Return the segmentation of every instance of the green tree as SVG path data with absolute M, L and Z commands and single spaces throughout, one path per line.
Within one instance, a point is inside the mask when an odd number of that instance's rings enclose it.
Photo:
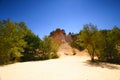
M 99 43 L 98 41 L 97 43 L 99 47 L 97 48 L 98 58 L 100 61 L 104 61 L 116 63 L 119 63 L 120 58 L 119 47 L 120 36 L 120 32 L 119 28 L 115 27 L 111 30 L 103 30 L 99 31 L 100 35 L 98 36 L 102 39 L 99 39 Z
M 37 53 L 36 50 L 39 49 L 40 44 L 42 40 L 37 36 L 33 33 L 32 32 L 31 30 L 25 30 L 28 32 L 24 34 L 26 34 L 23 39 L 25 40 L 27 44 L 25 48 L 24 47 L 24 51 L 23 54 L 22 52 L 23 56 L 21 60 L 23 61 L 27 61 L 36 60 L 37 58 L 36 57 Z
M 58 57 L 57 52 L 59 46 L 57 45 L 59 44 L 55 44 L 53 41 L 52 37 L 45 36 L 41 46 L 40 45 L 40 49 L 42 54 L 41 58 L 42 56 L 42 59 L 44 59 L 57 58 Z
M 1 49 L 0 54 L 0 63 L 3 64 L 7 64 L 11 62 L 13 62 L 19 60 L 19 59 L 22 55 L 21 56 L 21 51 L 22 51 L 24 46 L 25 46 L 26 43 L 25 42 L 22 38 L 23 38 L 23 33 L 21 32 L 22 30 L 17 23 L 12 23 L 9 18 L 8 21 L 4 22 L 6 23 L 1 23 L 0 28 L 0 51 Z
M 58 45 L 54 43 L 52 38 L 50 37 L 45 37 L 44 40 L 42 40 L 37 36 L 30 30 L 28 28 L 24 22 L 16 23 L 18 22 L 11 22 L 9 18 L 6 22 L 6 20 L 0 21 L 0 51 L 1 49 L 0 54 L 0 64 L 6 64 L 14 62 L 19 61 L 20 58 L 22 60 L 20 61 L 25 61 L 36 60 L 45 59 L 54 58 L 58 57 L 57 54 Z
M 79 43 L 80 47 L 81 45 L 82 47 L 87 49 L 89 54 L 90 54 L 91 60 L 94 61 L 95 52 L 96 46 L 96 39 L 97 27 L 95 25 L 91 24 L 88 24 L 84 25 L 83 31 L 82 29 L 78 35 Z

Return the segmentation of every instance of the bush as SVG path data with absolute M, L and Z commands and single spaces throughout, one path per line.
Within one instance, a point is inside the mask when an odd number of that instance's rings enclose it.
M 40 45 L 40 49 L 44 55 L 43 54 L 44 58 L 45 59 L 58 58 L 57 51 L 59 47 L 58 45 L 54 43 L 52 38 L 50 37 L 45 36 L 44 39 L 44 40 L 41 46 Z
M 77 54 L 74 48 L 72 51 L 74 56 L 75 55 Z
M 113 63 L 120 63 L 119 60 L 120 62 L 120 56 L 119 49 L 117 47 L 119 46 L 120 34 L 120 30 L 117 28 L 115 27 L 111 30 L 103 30 L 99 32 L 101 34 L 97 36 L 101 37 L 101 39 L 99 39 L 100 41 L 96 43 L 98 43 L 97 47 L 98 45 L 97 50 L 98 51 L 96 51 L 98 55 L 97 55 L 99 60 L 101 61 Z
M 19 60 L 22 55 L 21 54 L 22 49 L 23 51 L 23 47 L 25 47 L 26 43 L 23 39 L 24 34 L 23 31 L 24 31 L 23 28 L 22 29 L 20 25 L 19 27 L 19 23 L 14 23 L 10 21 L 10 19 L 7 20 L 9 21 L 5 21 L 5 23 L 2 23 L 2 21 L 0 21 L 0 64 L 7 64 L 12 63 L 18 61 L 19 61 Z

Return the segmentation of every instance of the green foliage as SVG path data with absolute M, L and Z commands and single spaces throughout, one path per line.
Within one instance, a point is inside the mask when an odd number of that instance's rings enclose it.
M 74 56 L 75 55 L 77 54 L 74 48 L 72 51 Z
M 15 62 L 20 60 L 22 61 L 41 60 L 54 58 L 58 58 L 57 52 L 59 47 L 59 45 L 55 43 L 52 37 L 45 36 L 43 40 L 42 40 L 37 36 L 30 30 L 28 28 L 24 22 L 16 23 L 11 22 L 9 18 L 6 22 L 6 20 L 0 21 L 0 64 L 7 64 Z M 83 30 L 80 31 L 79 34 L 75 35 L 74 36 L 73 40 L 71 41 L 71 45 L 80 49 L 87 49 L 90 55 L 91 59 L 91 61 L 94 61 L 94 56 L 98 57 L 98 60 L 101 61 L 116 63 L 120 63 L 120 29 L 116 26 L 111 30 L 97 30 L 97 28 L 95 25 L 91 24 L 85 24 Z M 76 53 L 73 49 L 73 54 L 77 54 Z
M 45 36 L 44 39 L 44 41 L 43 41 L 41 46 L 40 47 L 41 52 L 43 55 L 42 54 L 42 59 L 49 59 L 54 58 L 58 58 L 57 51 L 59 46 L 52 41 L 54 40 L 50 37 Z
M 95 52 L 96 46 L 96 39 L 97 27 L 92 24 L 88 24 L 84 25 L 83 31 L 82 29 L 78 36 L 79 41 L 79 45 L 83 47 L 83 48 L 87 48 L 88 51 L 90 55 L 92 61 L 94 61 Z
M 120 30 L 116 27 L 115 27 L 111 30 L 105 30 L 107 31 L 103 30 L 99 32 L 101 34 L 98 36 L 102 38 L 100 39 L 99 40 L 98 44 L 99 48 L 98 46 L 97 51 L 98 55 L 97 55 L 99 60 L 101 61 L 105 61 L 115 63 L 119 63 L 120 57 L 119 48 L 120 34 Z
M 81 30 L 77 37 L 78 40 L 77 43 L 79 45 L 82 47 L 87 49 L 90 55 L 92 61 L 94 61 L 94 56 L 98 57 L 99 61 L 102 61 L 116 63 L 120 63 L 119 60 L 120 62 L 120 30 L 119 28 L 115 26 L 112 30 L 102 30 L 98 31 L 96 27 L 97 26 L 95 26 L 91 24 L 86 24 L 88 25 L 85 25 L 83 30 Z
M 1 49 L 0 54 L 0 64 L 6 64 L 17 61 L 18 60 L 20 60 L 18 59 L 22 56 L 21 54 L 21 50 L 22 52 L 23 48 L 25 45 L 26 44 L 24 40 L 22 39 L 23 37 L 22 29 L 19 27 L 18 23 L 12 23 L 10 20 L 9 18 L 8 21 L 7 21 L 4 23 L 3 24 L 1 20 L 0 31 L 0 51 Z
M 28 30 L 26 34 L 23 39 L 24 39 L 27 44 L 25 48 L 24 47 L 24 52 L 21 54 L 23 54 L 23 58 L 22 56 L 21 61 L 27 61 L 36 60 L 37 59 L 36 57 L 37 53 L 36 50 L 39 49 L 40 44 L 42 41 L 40 38 L 33 33 L 31 32 L 33 31 Z
M 0 51 L 1 49 L 0 54 L 0 64 L 7 64 L 15 62 L 20 60 L 23 61 L 39 60 L 43 59 L 41 60 L 47 59 L 56 58 L 58 57 L 57 52 L 59 46 L 52 41 L 54 40 L 50 37 L 45 36 L 44 40 L 42 40 L 37 36 L 30 30 L 29 30 L 24 22 L 16 23 L 11 22 L 9 18 L 8 21 L 2 20 L 4 21 L 0 21 Z
M 23 56 L 21 59 L 21 61 L 27 61 L 42 60 L 54 58 L 58 58 L 57 52 L 58 48 L 58 45 L 54 44 L 54 43 L 51 37 L 49 37 L 45 36 L 44 39 L 45 40 L 41 40 L 38 36 L 34 35 L 31 31 L 28 33 L 27 34 L 24 38 L 24 39 L 27 43 L 27 45 L 24 49 Z
M 76 48 L 81 51 L 82 50 L 84 50 L 84 47 L 81 46 L 79 42 L 80 42 L 79 36 L 78 35 L 80 34 L 75 34 L 74 37 L 69 43 L 71 46 Z

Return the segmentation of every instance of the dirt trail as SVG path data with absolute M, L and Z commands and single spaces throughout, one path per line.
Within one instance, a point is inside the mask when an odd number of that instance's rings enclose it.
M 66 56 L 62 53 L 66 53 L 72 54 L 71 52 L 72 48 L 66 43 L 64 44 L 63 44 L 59 51 L 62 56 L 58 59 L 54 59 L 42 61 L 27 62 L 11 64 L 12 65 L 1 66 L 0 69 L 0 80 L 120 80 L 120 65 L 106 64 L 105 63 L 99 64 L 93 64 L 86 61 L 91 59 L 87 56 L 83 55 L 80 54 L 87 54 L 84 52 L 78 52 L 79 56 Z
M 59 50 L 58 49 L 58 54 L 63 57 L 64 56 L 68 55 L 72 55 L 73 53 L 73 48 L 66 42 L 62 44 L 61 43 Z
M 68 57 L 64 57 L 57 59 L 42 61 L 30 62 L 18 63 L 1 67 L 0 68 L 0 80 L 120 80 L 120 66 L 111 64 L 113 65 L 111 65 L 102 67 L 101 66 L 91 65 L 85 61 L 90 59 L 87 57 L 70 56 L 68 56 Z
M 58 53 L 60 56 L 61 57 L 68 56 L 69 55 L 73 55 L 73 50 L 74 50 L 77 56 L 89 56 L 87 52 L 88 51 L 82 51 L 82 52 L 76 49 L 77 48 L 73 48 L 66 42 L 64 42 L 64 43 L 60 45 L 60 47 L 58 51 Z

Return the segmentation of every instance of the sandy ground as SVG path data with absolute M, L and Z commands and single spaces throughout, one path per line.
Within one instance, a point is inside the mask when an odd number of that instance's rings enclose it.
M 70 55 L 68 56 L 73 55 L 73 50 L 74 50 L 77 56 L 89 56 L 89 53 L 88 55 L 87 50 L 81 51 L 77 50 L 79 49 L 73 48 L 66 42 L 62 44 L 61 44 L 58 51 L 58 55 L 61 57 L 67 56 Z
M 103 63 L 99 64 L 93 64 L 87 61 L 89 58 L 88 57 L 68 56 L 67 57 L 63 57 L 58 59 L 54 59 L 43 61 L 27 62 L 21 63 L 17 63 L 5 66 L 1 66 L 0 69 L 0 80 L 120 80 L 120 65 L 107 64 Z

